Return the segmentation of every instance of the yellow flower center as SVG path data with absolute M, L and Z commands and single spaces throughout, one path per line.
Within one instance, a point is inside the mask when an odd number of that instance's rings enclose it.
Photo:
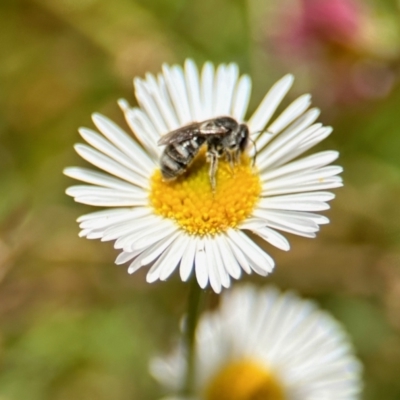
M 220 159 L 216 175 L 216 188 L 214 194 L 211 188 L 209 177 L 209 165 L 206 161 L 205 155 L 202 151 L 190 166 L 186 172 L 175 180 L 167 182 L 163 181 L 160 170 L 156 170 L 151 179 L 150 201 L 156 213 L 164 217 L 172 219 L 183 229 L 190 234 L 202 236 L 208 234 L 214 235 L 225 231 L 229 228 L 234 228 L 251 214 L 259 198 L 261 190 L 261 185 L 258 175 L 253 173 L 250 159 L 243 155 L 240 162 L 232 171 L 229 163 Z
M 270 370 L 263 365 L 257 362 L 249 360 L 244 360 L 229 364 L 222 369 L 213 379 L 206 389 L 205 396 L 205 400 L 283 400 L 287 399 L 284 393 L 282 385 L 276 377 Z

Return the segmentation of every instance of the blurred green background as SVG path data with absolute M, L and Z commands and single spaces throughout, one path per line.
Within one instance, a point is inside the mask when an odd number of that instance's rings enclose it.
M 91 127 L 90 113 L 100 111 L 127 129 L 115 101 L 122 96 L 134 103 L 131 83 L 134 76 L 143 76 L 146 71 L 158 72 L 162 63 L 182 63 L 187 56 L 198 62 L 235 62 L 254 79 L 250 113 L 272 83 L 289 71 L 298 77 L 284 105 L 306 90 L 314 94 L 314 104 L 322 108 L 321 122 L 335 127 L 333 136 L 319 145 L 317 149 L 339 149 L 344 167 L 345 187 L 336 191 L 337 196 L 327 214 L 332 221 L 315 240 L 291 237 L 292 250 L 287 253 L 266 246 L 278 265 L 270 278 L 252 278 L 257 284 L 273 283 L 316 299 L 345 325 L 364 364 L 364 399 L 400 399 L 400 86 L 399 82 L 400 4 L 397 0 L 352 2 L 327 0 L 346 9 L 317 10 L 305 0 L 192 0 L 1 0 L 0 7 L 0 330 L 0 400 L 133 399 L 153 399 L 163 393 L 147 372 L 148 357 L 167 350 L 177 340 L 179 319 L 185 308 L 187 288 L 176 275 L 167 283 L 145 284 L 145 270 L 129 277 L 124 266 L 116 267 L 113 262 L 117 254 L 112 245 L 78 238 L 77 217 L 94 209 L 74 203 L 63 191 L 73 182 L 60 173 L 65 166 L 85 164 L 73 151 L 79 125 Z

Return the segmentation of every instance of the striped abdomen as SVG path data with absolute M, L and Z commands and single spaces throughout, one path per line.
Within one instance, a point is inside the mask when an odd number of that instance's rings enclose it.
M 204 137 L 197 136 L 191 139 L 181 142 L 172 143 L 166 146 L 160 158 L 160 167 L 164 180 L 171 180 L 184 173 L 199 151 L 200 147 L 204 144 L 205 141 Z

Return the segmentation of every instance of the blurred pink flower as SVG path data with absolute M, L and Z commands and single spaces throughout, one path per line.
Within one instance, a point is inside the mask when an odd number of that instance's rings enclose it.
M 297 30 L 296 25 L 292 33 L 305 42 L 314 41 L 329 41 L 346 45 L 350 42 L 352 43 L 357 41 L 357 37 L 362 28 L 362 8 L 360 4 L 350 0 L 301 0 L 300 4 L 301 10 L 300 18 L 297 19 Z
M 273 18 L 276 28 L 275 32 L 269 31 L 269 38 L 279 57 L 292 68 L 300 68 L 312 77 L 312 81 L 317 88 L 321 88 L 321 98 L 329 103 L 352 103 L 368 98 L 376 98 L 385 96 L 390 92 L 396 77 L 392 65 L 397 64 L 398 56 L 398 44 L 385 43 L 382 23 L 373 15 L 373 9 L 363 2 L 356 0 L 293 0 L 291 4 L 286 3 L 285 7 L 280 7 L 277 18 Z
M 309 56 L 317 52 L 328 52 L 332 51 L 337 52 L 338 48 L 358 48 L 363 47 L 364 35 L 364 30 L 367 12 L 364 6 L 356 0 L 297 0 L 297 7 L 289 8 L 285 12 L 281 19 L 283 20 L 278 32 L 278 40 L 277 44 L 281 51 L 299 54 Z

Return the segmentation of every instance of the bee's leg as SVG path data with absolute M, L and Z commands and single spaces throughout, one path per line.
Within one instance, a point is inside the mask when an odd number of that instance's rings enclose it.
M 239 165 L 240 161 L 240 149 L 237 149 L 234 154 L 234 159 L 235 165 Z
M 210 163 L 209 176 L 211 187 L 213 192 L 215 192 L 216 184 L 216 173 L 218 165 L 218 154 L 214 152 L 209 151 L 207 154 L 207 159 Z
M 226 151 L 226 159 L 229 163 L 232 174 L 234 171 L 235 162 L 234 153 L 230 152 L 231 151 Z

